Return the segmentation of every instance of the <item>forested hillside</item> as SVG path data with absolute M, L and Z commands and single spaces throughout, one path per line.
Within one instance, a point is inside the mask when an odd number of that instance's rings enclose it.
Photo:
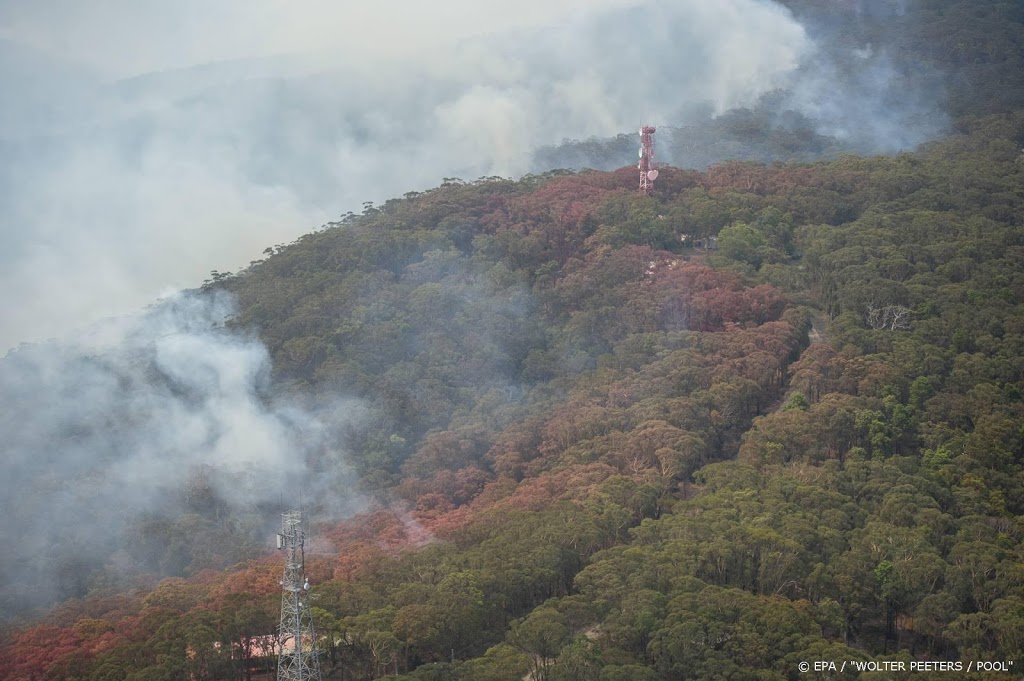
M 305 556 L 325 678 L 349 681 L 606 681 L 1021 678 L 1024 643 L 1024 4 L 992 0 L 781 0 L 816 44 L 785 89 L 765 92 L 751 107 L 715 113 L 703 103 L 657 125 L 658 176 L 653 197 L 636 193 L 636 134 L 576 141 L 539 149 L 525 178 L 457 179 L 343 216 L 233 273 L 214 272 L 200 287 L 95 332 L 96 337 L 23 346 L 0 360 L 3 551 L 0 555 L 0 679 L 23 681 L 247 681 L 274 678 L 283 558 L 271 548 L 281 510 L 300 496 L 312 523 Z M 291 146 L 317 148 L 322 138 L 297 133 L 288 119 L 267 124 L 281 142 L 246 160 L 246 168 L 300 177 Z M 959 662 L 961 671 L 858 672 L 852 661 Z M 800 662 L 848 662 L 844 671 L 801 671 Z M 965 672 L 971 661 L 1005 662 L 1005 671 Z M 210 91 L 233 104 L 237 93 Z
M 261 338 L 272 356 L 273 390 L 313 404 L 340 395 L 364 405 L 365 416 L 337 435 L 372 505 L 356 517 L 336 522 L 319 517 L 308 567 L 326 669 L 343 679 L 581 680 L 798 679 L 800 660 L 1024 660 L 1024 167 L 1024 115 L 1002 114 L 962 120 L 956 133 L 913 154 L 767 166 L 732 161 L 701 172 L 664 169 L 652 198 L 636 195 L 634 170 L 457 181 L 350 215 L 269 254 L 237 275 L 215 275 L 198 295 L 228 291 L 239 301 L 232 328 Z M 277 624 L 279 557 L 267 554 L 220 572 L 203 564 L 152 565 L 151 580 L 93 582 L 38 622 L 8 629 L 0 652 L 2 679 L 242 679 L 274 665 L 265 643 Z M 226 528 L 231 512 L 208 496 L 190 507 L 190 528 Z M 306 463 L 315 471 L 338 464 L 312 450 Z M 717 234 L 716 251 L 688 245 Z M 948 674 L 920 672 L 914 678 L 951 678 Z

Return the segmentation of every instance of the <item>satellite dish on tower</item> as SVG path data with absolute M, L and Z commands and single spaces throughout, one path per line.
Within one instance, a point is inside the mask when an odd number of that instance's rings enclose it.
M 654 169 L 647 171 L 647 176 L 649 180 L 653 181 L 657 179 L 658 175 L 658 170 Z

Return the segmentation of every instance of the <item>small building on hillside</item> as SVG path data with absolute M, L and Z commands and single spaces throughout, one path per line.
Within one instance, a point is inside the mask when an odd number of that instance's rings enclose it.
M 686 234 L 680 234 L 680 240 L 684 248 L 692 248 L 698 250 L 718 250 L 718 237 L 713 235 L 705 237 L 701 237 L 696 235 Z

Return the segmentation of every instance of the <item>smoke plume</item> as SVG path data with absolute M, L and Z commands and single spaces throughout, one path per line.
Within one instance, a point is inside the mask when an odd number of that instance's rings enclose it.
M 386 25 L 376 13 L 310 0 L 283 7 L 279 2 L 180 4 L 158 16 L 136 3 L 116 2 L 93 6 L 53 1 L 6 7 L 0 19 L 0 42 L 19 65 L 0 82 L 1 107 L 11 124 L 0 133 L 0 320 L 0 346 L 59 336 L 100 317 L 138 309 L 166 289 L 194 286 L 213 270 L 235 270 L 262 252 L 362 204 L 437 185 L 443 177 L 509 176 L 529 171 L 533 149 L 569 138 L 634 130 L 642 119 L 668 121 L 700 103 L 719 111 L 753 102 L 763 92 L 782 85 L 812 46 L 803 29 L 783 7 L 763 0 L 523 3 L 522 13 L 498 12 L 506 25 L 496 25 L 471 2 L 448 0 L 449 8 L 405 3 L 410 18 Z M 445 39 L 425 37 L 436 28 Z
M 0 540 L 9 549 L 0 560 L 0 609 L 9 613 L 59 597 L 82 596 L 102 573 L 178 573 L 228 564 L 265 550 L 269 523 L 274 523 L 283 498 L 290 504 L 301 494 L 321 519 L 349 515 L 361 504 L 341 449 L 344 429 L 359 420 L 363 411 L 357 402 L 338 399 L 311 407 L 269 396 L 269 360 L 263 345 L 222 327 L 232 310 L 229 296 L 184 294 L 165 300 L 140 315 L 99 325 L 75 342 L 41 344 L 13 352 L 0 365 L 0 424 L 5 475 L 0 482 L 0 509 L 5 517 Z

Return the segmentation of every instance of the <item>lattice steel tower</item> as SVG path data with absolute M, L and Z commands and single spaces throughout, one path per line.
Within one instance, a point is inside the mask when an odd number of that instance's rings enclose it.
M 322 681 L 315 634 L 309 604 L 309 583 L 304 572 L 304 536 L 301 511 L 291 510 L 282 513 L 282 531 L 277 536 L 277 547 L 285 553 L 284 575 L 281 582 L 282 588 L 281 615 L 278 636 L 279 650 L 278 681 Z
M 655 126 L 645 125 L 640 128 L 641 145 L 639 152 L 638 168 L 640 177 L 639 190 L 640 194 L 649 196 L 653 193 L 654 183 L 659 173 L 653 166 L 654 150 L 653 136 L 656 131 Z

